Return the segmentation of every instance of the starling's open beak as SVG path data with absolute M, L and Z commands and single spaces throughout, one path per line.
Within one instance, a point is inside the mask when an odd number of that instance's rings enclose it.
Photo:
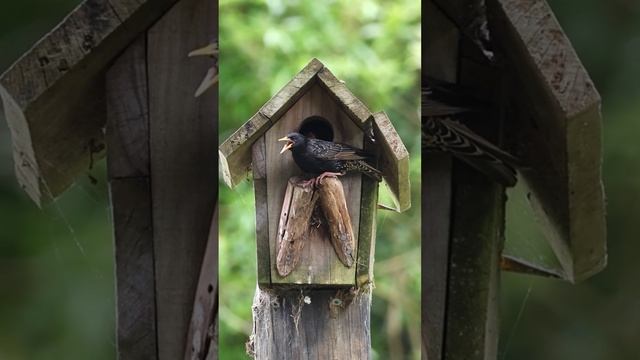
M 281 154 L 288 150 L 292 147 L 294 143 L 289 138 L 285 137 L 282 138 L 277 140 L 280 141 L 286 141 L 287 143 L 285 144 L 280 152 L 280 154 Z
M 195 96 L 198 97 L 218 82 L 218 69 L 217 64 L 210 68 L 205 77 L 196 91 Z M 218 43 L 219 42 L 215 41 L 204 47 L 195 50 L 189 53 L 188 57 L 201 56 L 208 56 L 216 59 L 219 53 L 218 47 Z
M 218 47 L 218 42 L 214 42 L 206 46 L 195 50 L 190 52 L 188 55 L 189 57 L 200 56 L 214 56 L 218 55 L 219 52 Z

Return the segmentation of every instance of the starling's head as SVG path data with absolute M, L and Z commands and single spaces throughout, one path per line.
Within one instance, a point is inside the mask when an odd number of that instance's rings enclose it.
M 290 149 L 300 147 L 298 146 L 303 146 L 306 140 L 306 139 L 302 134 L 293 132 L 289 134 L 285 137 L 277 140 L 280 141 L 286 141 L 286 143 L 283 147 L 280 153 L 281 154 Z

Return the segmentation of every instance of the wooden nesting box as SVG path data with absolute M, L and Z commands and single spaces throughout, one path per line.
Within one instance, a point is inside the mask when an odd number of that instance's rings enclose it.
M 405 211 L 410 205 L 408 170 L 408 153 L 386 114 L 382 112 L 374 114 L 358 99 L 318 59 L 314 59 L 303 69 L 250 119 L 219 147 L 220 164 L 225 182 L 232 187 L 244 178 L 248 170 L 252 170 L 255 189 L 258 279 L 260 285 L 293 284 L 318 285 L 352 285 L 364 283 L 371 279 L 374 243 L 378 182 L 358 174 L 350 174 L 340 177 L 353 230 L 356 253 L 354 266 L 347 267 L 339 259 L 331 243 L 327 228 L 322 221 L 312 228 L 302 250 L 300 262 L 290 274 L 281 277 L 276 267 L 278 247 L 278 230 L 289 179 L 302 173 L 288 152 L 280 154 L 282 144 L 277 140 L 292 132 L 311 132 L 318 138 L 346 144 L 376 153 L 377 165 L 395 198 L 398 211 Z

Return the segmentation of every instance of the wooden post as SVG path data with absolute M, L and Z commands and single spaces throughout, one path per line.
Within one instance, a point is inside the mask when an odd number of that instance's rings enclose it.
M 369 280 L 358 287 L 339 287 L 331 289 L 305 288 L 292 289 L 287 287 L 263 288 L 257 287 L 253 305 L 253 332 L 247 346 L 247 353 L 257 359 L 370 359 L 370 315 L 372 267 L 367 267 L 367 274 L 363 274 L 361 278 Z M 291 183 L 296 181 L 294 177 L 288 184 L 285 199 L 290 199 L 291 207 L 296 199 L 293 193 L 305 194 L 310 203 L 316 203 L 317 196 L 320 207 L 330 206 L 334 211 L 330 213 L 326 226 L 333 227 L 337 239 L 331 234 L 334 250 L 340 250 L 347 246 L 338 240 L 353 239 L 353 232 L 338 227 L 351 225 L 340 180 L 327 178 L 312 195 Z M 376 231 L 372 231 L 362 236 L 372 236 L 363 244 L 372 244 Z M 363 187 L 377 186 L 374 180 L 364 179 Z M 312 208 L 302 212 L 307 219 L 311 214 Z M 358 259 L 368 263 L 372 260 L 368 256 Z M 376 224 L 362 224 L 367 228 L 374 228 Z M 371 205 L 371 199 L 362 199 L 367 205 Z M 322 256 L 322 252 L 314 252 L 311 256 Z M 310 223 L 306 221 L 303 225 L 308 229 Z M 362 252 L 367 252 L 372 250 L 367 246 Z M 289 212 L 287 207 L 283 207 L 283 213 Z M 326 218 L 328 210 L 323 210 Z M 360 217 L 364 222 L 368 217 Z M 378 194 L 372 190 L 370 194 Z
M 367 286 L 356 291 L 347 288 L 340 290 L 335 289 L 321 290 L 269 290 L 257 288 L 252 309 L 254 325 L 253 332 L 247 346 L 247 352 L 256 359 L 308 360 L 315 359 L 369 359 L 371 346 L 370 337 L 370 316 L 371 292 Z
M 502 249 L 504 212 L 504 189 L 455 159 L 452 166 L 448 156 L 444 155 L 425 155 L 423 169 L 425 176 L 423 195 L 424 221 L 423 244 L 423 339 L 428 360 L 447 359 L 495 359 L 497 355 L 498 333 L 497 313 L 500 253 Z M 446 80 L 474 84 L 478 75 L 468 69 L 475 65 L 465 60 L 465 51 L 459 31 L 431 0 L 427 4 L 427 61 L 426 74 Z M 484 118 L 478 118 L 479 126 L 473 128 L 494 141 L 497 137 L 499 125 Z

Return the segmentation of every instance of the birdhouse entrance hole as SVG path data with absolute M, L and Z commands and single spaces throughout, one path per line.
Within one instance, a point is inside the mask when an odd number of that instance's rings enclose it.
M 333 128 L 328 120 L 320 116 L 311 116 L 305 119 L 304 119 L 298 131 L 300 133 L 309 138 L 315 138 L 328 141 L 333 141 L 334 135 Z

